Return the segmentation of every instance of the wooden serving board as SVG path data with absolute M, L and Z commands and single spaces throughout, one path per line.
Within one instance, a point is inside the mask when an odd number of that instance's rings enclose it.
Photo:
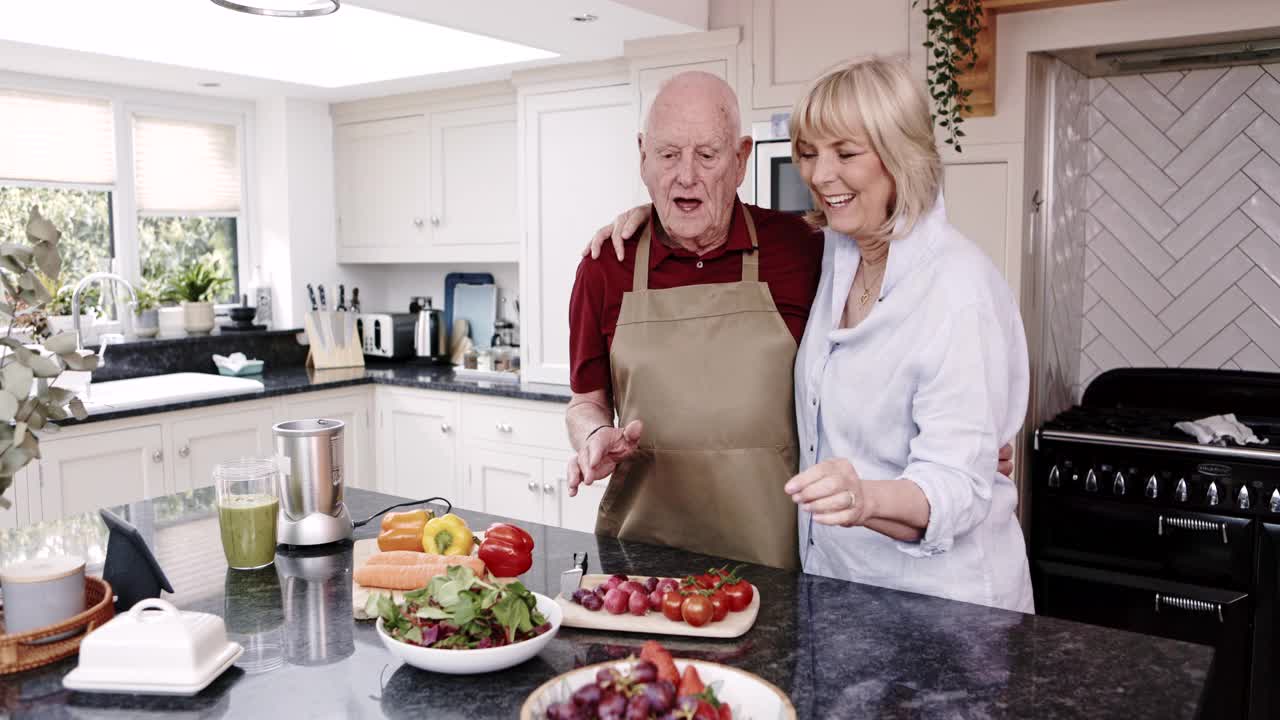
M 667 619 L 660 611 L 651 611 L 644 616 L 638 616 L 627 613 L 613 615 L 604 610 L 592 611 L 559 594 L 555 599 L 563 611 L 563 626 L 599 630 L 651 634 L 660 634 L 715 638 L 736 638 L 746 633 L 753 625 L 758 614 L 761 601 L 759 589 L 753 585 L 753 596 L 750 605 L 742 611 L 729 613 L 722 621 L 709 623 L 701 627 L 694 627 L 682 621 L 678 622 Z M 611 575 L 587 575 L 582 578 L 581 588 L 593 589 L 607 580 Z M 628 576 L 641 583 L 649 578 L 641 576 Z

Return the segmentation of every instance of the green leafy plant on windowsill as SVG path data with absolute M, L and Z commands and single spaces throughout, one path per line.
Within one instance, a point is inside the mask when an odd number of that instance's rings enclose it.
M 960 88 L 959 77 L 974 67 L 977 59 L 976 41 L 983 27 L 984 16 L 981 0 L 923 0 L 927 34 L 923 46 L 926 51 L 927 64 L 926 68 L 929 90 L 934 106 L 934 123 L 946 133 L 945 143 L 954 147 L 957 152 L 961 152 L 960 140 L 965 134 L 960 126 L 963 122 L 962 113 L 973 110 L 967 102 L 972 90 Z M 919 6 L 922 0 L 913 0 L 912 7 Z
M 231 284 L 231 277 L 218 259 L 211 254 L 207 254 L 186 264 L 169 277 L 161 297 L 165 302 L 213 302 L 225 294 Z
M 91 371 L 98 366 L 98 357 L 91 352 L 78 349 L 74 333 L 59 333 L 39 343 L 26 342 L 12 335 L 16 328 L 36 325 L 53 297 L 39 275 L 55 278 L 60 274 L 61 262 L 58 244 L 61 233 L 33 207 L 25 229 L 27 243 L 0 242 L 0 320 L 8 323 L 8 329 L 0 341 L 4 353 L 0 360 L 0 508 L 10 506 L 3 494 L 12 483 L 14 475 L 32 460 L 40 457 L 40 440 L 35 431 L 57 429 L 49 422 L 75 417 L 80 420 L 87 416 L 84 406 L 71 390 L 52 386 L 64 370 Z
M 160 293 L 151 283 L 144 283 L 135 289 L 136 302 L 134 310 L 137 314 L 148 310 L 158 309 L 160 305 Z
M 73 288 L 70 284 L 60 286 L 57 280 L 41 275 L 40 281 L 52 298 L 45 306 L 44 313 L 51 316 L 70 316 L 72 312 L 72 302 Z M 82 291 L 80 299 L 80 313 L 91 313 L 97 310 L 101 302 L 99 285 L 91 285 Z

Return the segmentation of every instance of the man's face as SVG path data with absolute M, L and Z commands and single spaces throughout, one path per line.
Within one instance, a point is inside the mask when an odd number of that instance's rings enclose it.
M 640 140 L 642 177 L 663 226 L 672 239 L 697 246 L 710 245 L 724 238 L 730 221 L 736 189 L 743 179 L 750 146 L 750 139 L 740 139 L 719 103 L 695 92 L 683 92 L 677 89 L 658 98 L 652 110 L 648 131 Z

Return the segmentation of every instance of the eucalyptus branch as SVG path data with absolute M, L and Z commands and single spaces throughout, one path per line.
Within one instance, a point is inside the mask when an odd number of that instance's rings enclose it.
M 936 125 L 947 132 L 946 143 L 961 151 L 960 139 L 966 135 L 960 127 L 963 121 L 961 113 L 973 110 L 968 101 L 971 90 L 960 88 L 959 79 L 961 75 L 974 67 L 977 59 L 976 41 L 983 27 L 982 0 L 924 0 L 924 12 L 927 23 L 927 38 L 923 44 L 926 51 L 927 63 L 926 70 L 930 94 L 933 101 L 933 118 Z M 918 6 L 922 0 L 913 0 L 913 7 Z

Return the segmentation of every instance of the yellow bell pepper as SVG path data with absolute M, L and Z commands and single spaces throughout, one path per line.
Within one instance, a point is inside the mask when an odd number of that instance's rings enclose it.
M 423 533 L 426 524 L 435 514 L 422 508 L 410 511 L 386 514 L 381 523 L 381 531 L 378 537 L 378 546 L 381 551 L 394 551 L 401 550 L 420 551 Z
M 463 519 L 450 513 L 441 517 L 429 520 L 424 527 L 422 537 L 422 545 L 425 552 L 433 554 L 446 555 L 470 555 L 473 543 L 472 532 Z

